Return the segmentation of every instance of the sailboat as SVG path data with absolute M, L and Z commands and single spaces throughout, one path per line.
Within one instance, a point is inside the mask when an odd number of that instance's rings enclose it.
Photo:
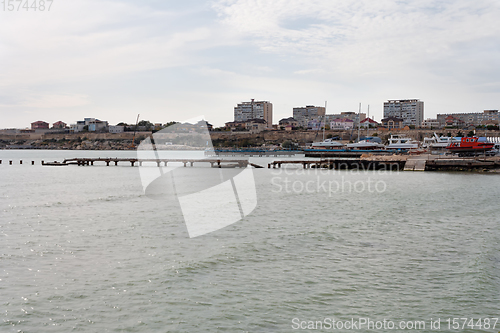
M 325 114 L 323 117 L 323 141 L 319 142 L 313 142 L 312 144 L 312 148 L 331 149 L 340 149 L 344 147 L 345 145 L 338 141 L 331 138 L 327 139 L 325 139 L 325 133 L 326 121 L 325 123 L 326 115 L 326 109 L 327 103 L 325 100 Z M 320 125 L 321 127 L 321 123 L 320 121 Z

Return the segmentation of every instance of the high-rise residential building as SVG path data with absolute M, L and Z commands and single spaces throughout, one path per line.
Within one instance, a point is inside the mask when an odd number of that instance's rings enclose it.
M 326 111 L 325 107 L 308 105 L 304 107 L 297 107 L 293 108 L 293 118 L 298 122 L 300 126 L 307 127 L 309 122 L 315 120 L 324 116 Z
M 249 102 L 243 102 L 234 107 L 234 121 L 246 121 L 252 119 L 262 119 L 266 121 L 267 128 L 272 128 L 272 112 L 273 114 L 272 105 L 269 101 L 256 101 L 253 99 Z
M 500 115 L 498 110 L 484 110 L 483 112 L 467 113 L 437 114 L 437 120 L 440 126 L 442 127 L 446 126 L 446 118 L 450 116 L 454 118 L 458 119 L 466 126 L 473 126 L 488 125 L 494 123 L 498 125 L 500 119 Z
M 424 119 L 424 102 L 417 99 L 409 99 L 405 100 L 389 100 L 386 102 L 384 102 L 384 118 L 394 117 L 399 118 L 403 120 L 403 126 L 408 126 L 412 125 L 416 127 L 420 127 Z

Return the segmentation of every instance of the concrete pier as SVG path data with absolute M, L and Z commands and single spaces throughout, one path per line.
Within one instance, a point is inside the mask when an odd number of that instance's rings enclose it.
M 210 163 L 211 167 L 216 167 L 220 168 L 225 167 L 238 167 L 242 168 L 247 167 L 250 163 L 246 160 L 237 160 L 215 159 L 148 159 L 126 158 L 74 158 L 72 159 L 66 159 L 60 164 L 66 165 L 75 164 L 79 166 L 92 166 L 98 162 L 103 162 L 106 166 L 110 166 L 110 162 L 115 164 L 113 165 L 118 166 L 118 163 L 129 163 L 132 167 L 136 165 L 143 166 L 143 163 L 148 162 L 156 163 L 156 167 L 160 167 L 162 164 L 166 166 L 170 163 L 182 163 L 184 167 L 188 166 L 193 167 L 199 163 Z

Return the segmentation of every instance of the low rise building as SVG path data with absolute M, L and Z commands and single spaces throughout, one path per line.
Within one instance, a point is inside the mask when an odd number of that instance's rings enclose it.
M 322 118 L 314 119 L 312 120 L 307 123 L 307 129 L 310 130 L 318 130 L 322 129 L 325 125 L 325 121 L 324 117 L 320 117 Z
M 258 133 L 263 131 L 267 129 L 267 122 L 263 119 L 250 119 L 245 122 L 245 129 L 253 133 Z
M 445 126 L 450 127 L 456 127 L 461 128 L 466 126 L 466 122 L 459 118 L 451 115 L 450 115 L 445 118 Z
M 326 119 L 326 123 L 329 123 L 337 119 L 349 119 L 353 121 L 354 125 L 354 126 L 358 126 L 358 123 L 363 120 L 366 119 L 366 113 L 358 113 L 350 111 L 344 111 L 339 114 L 329 114 L 325 116 Z
M 107 121 L 102 121 L 98 119 L 94 118 L 84 118 L 84 120 L 82 121 L 78 121 L 74 124 L 70 124 L 70 131 L 75 133 L 84 131 L 95 132 L 99 132 L 108 131 L 108 127 L 109 125 Z
M 246 122 L 242 121 L 235 121 L 231 122 L 227 122 L 225 123 L 225 127 L 233 131 L 238 130 L 245 130 L 246 126 Z
M 442 127 L 441 125 L 440 127 L 440 123 L 437 119 L 433 119 L 429 118 L 422 122 L 421 127 L 424 128 L 434 129 Z
M 41 129 L 49 129 L 49 123 L 42 121 L 38 121 L 31 123 L 31 128 L 32 130 Z
M 287 126 L 296 127 L 300 126 L 299 122 L 295 119 L 292 117 L 288 117 L 290 118 L 284 118 L 279 121 L 279 125 L 285 127 Z
M 403 129 L 404 126 L 403 119 L 395 117 L 388 117 L 381 120 L 382 124 L 382 126 L 388 129 Z
M 117 126 L 119 125 L 113 126 L 113 124 L 111 127 L 110 125 L 108 129 L 109 133 L 123 133 L 125 129 L 125 126 Z
M 330 122 L 330 129 L 333 130 L 348 130 L 353 129 L 354 125 L 354 121 L 350 119 L 345 118 L 339 119 L 341 118 L 337 119 L 334 119 L 334 120 Z
M 89 122 L 88 127 L 89 132 L 101 132 L 106 131 L 109 125 L 107 121 L 102 121 L 98 119 L 92 120 L 94 121 Z
M 60 121 L 53 123 L 52 128 L 55 129 L 63 129 L 67 128 L 67 124 L 61 121 Z
M 370 118 L 366 118 L 360 122 L 360 127 L 364 128 L 368 128 L 373 127 L 375 128 L 379 126 L 380 124 L 376 121 Z

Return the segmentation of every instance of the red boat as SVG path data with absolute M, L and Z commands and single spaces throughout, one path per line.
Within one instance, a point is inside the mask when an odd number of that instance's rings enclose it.
M 446 147 L 450 152 L 455 153 L 468 153 L 485 152 L 493 149 L 495 143 L 483 142 L 479 142 L 477 137 L 463 137 L 460 142 L 452 142 Z

